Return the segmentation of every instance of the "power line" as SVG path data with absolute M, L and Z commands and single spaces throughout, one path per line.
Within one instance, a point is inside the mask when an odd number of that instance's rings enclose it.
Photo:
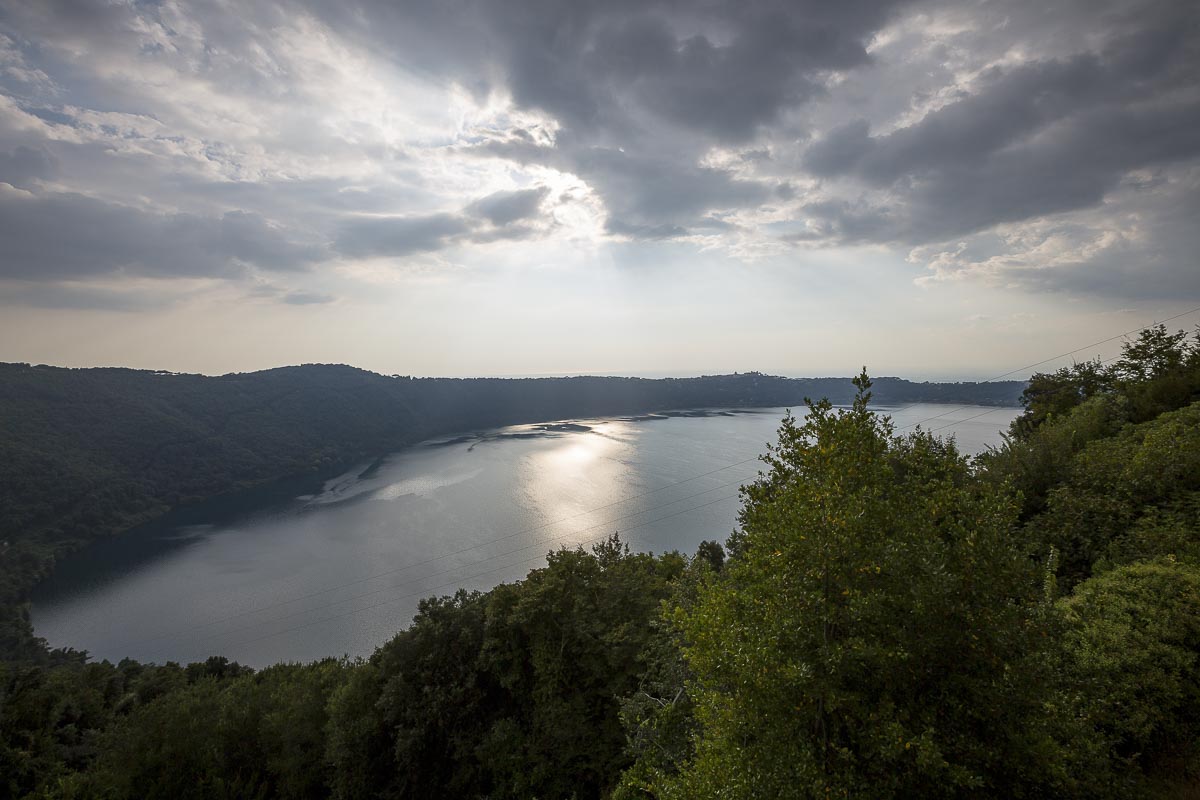
M 928 432 L 933 433 L 979 418 L 987 414 L 1004 409 L 991 409 L 982 413 L 959 420 L 952 421 L 945 425 L 930 429 Z M 1122 358 L 1123 354 L 1118 354 L 1107 359 L 1096 362 L 1099 367 Z M 923 421 L 928 421 L 947 415 L 941 414 Z M 1061 391 L 1065 388 L 1071 387 L 1062 387 L 1062 388 L 1048 392 L 1052 394 L 1056 391 Z M 952 413 L 957 410 L 963 410 L 960 408 L 945 413 Z
M 947 424 L 930 430 L 929 433 L 933 433 L 971 421 L 1003 409 L 997 409 L 993 408 L 981 413 L 959 420 L 952 421 Z
M 1200 310 L 1200 305 L 1187 311 L 1151 323 L 1066 352 L 1001 374 L 995 377 L 987 379 L 983 382 L 991 382 L 1018 372 L 1024 372 L 1046 363 L 1119 339 L 1183 317 L 1196 312 Z
M 1191 314 L 1200 311 L 1200 306 L 1181 313 L 1107 338 L 1043 360 L 1023 367 L 1012 370 L 982 381 L 984 383 L 995 381 L 1018 372 L 1025 372 L 1036 367 L 1127 336 L 1144 331 Z M 905 430 L 935 419 L 940 418 L 972 406 L 961 406 L 929 418 L 895 429 L 899 431 Z M 914 403 L 897 410 L 904 410 L 920 404 Z M 1119 355 L 1101 362 L 1106 363 L 1120 357 Z M 964 422 L 969 420 L 960 420 Z

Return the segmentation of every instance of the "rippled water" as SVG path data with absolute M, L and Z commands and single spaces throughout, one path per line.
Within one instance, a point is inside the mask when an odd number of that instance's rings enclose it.
M 588 545 L 618 530 L 635 550 L 692 552 L 702 539 L 724 539 L 735 526 L 739 485 L 757 474 L 757 456 L 775 436 L 783 408 L 690 416 L 585 420 L 567 424 L 520 426 L 407 449 L 327 481 L 286 481 L 249 493 L 196 506 L 89 548 L 67 560 L 34 595 L 34 630 L 53 645 L 86 649 L 96 658 L 185 662 L 219 654 L 254 666 L 332 655 L 366 655 L 409 622 L 421 597 L 452 592 L 459 587 L 483 589 L 519 578 L 542 563 L 549 549 Z M 1016 410 L 919 404 L 891 411 L 898 429 L 919 421 L 943 435 L 955 434 L 963 451 L 974 453 L 999 440 Z

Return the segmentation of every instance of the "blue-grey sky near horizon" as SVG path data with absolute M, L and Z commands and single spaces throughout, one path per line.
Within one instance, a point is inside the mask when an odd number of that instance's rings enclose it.
M 757 369 L 788 374 L 849 374 L 865 363 L 873 373 L 932 378 L 983 378 L 1200 305 L 1200 12 L 1193 2 L 805 0 L 786 1 L 308 0 L 273 2 L 112 2 L 0 0 L 0 359 L 73 365 L 118 365 L 216 373 L 306 362 L 344 362 L 387 373 L 465 375 L 608 373 L 657 375 Z M 1078 355 L 1112 355 L 1114 343 Z

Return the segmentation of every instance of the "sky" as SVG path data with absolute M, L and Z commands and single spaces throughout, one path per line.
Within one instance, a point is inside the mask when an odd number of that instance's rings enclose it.
M 792 375 L 878 374 L 928 379 L 983 379 L 1200 306 L 1200 7 L 1188 1 L 736 0 L 332 0 L 188 2 L 0 1 L 0 360 L 78 366 L 114 365 L 216 374 L 300 363 L 346 363 L 392 375 L 693 374 L 753 370 Z M 1117 341 L 1073 355 L 1111 357 Z M 1170 326 L 1195 326 L 1197 313 Z

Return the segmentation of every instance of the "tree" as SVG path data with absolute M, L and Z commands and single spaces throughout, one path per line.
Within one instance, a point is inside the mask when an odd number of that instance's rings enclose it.
M 1163 324 L 1140 331 L 1138 339 L 1124 344 L 1121 359 L 1113 365 L 1112 371 L 1115 387 L 1127 396 L 1129 405 L 1129 419 L 1134 422 L 1149 421 L 1161 413 L 1181 407 L 1200 398 L 1200 329 L 1190 341 L 1185 331 L 1169 333 Z
M 1182 407 L 1200 397 L 1200 327 L 1191 339 L 1185 331 L 1170 332 L 1161 324 L 1141 330 L 1136 338 L 1123 342 L 1120 359 L 1108 367 L 1098 359 L 1061 368 L 1052 373 L 1034 373 L 1020 398 L 1026 412 L 1012 422 L 1011 433 L 1017 442 L 1028 440 L 1045 423 L 1060 420 L 1073 409 L 1094 397 L 1120 395 L 1124 419 L 1133 422 L 1148 421 L 1161 413 Z
M 615 535 L 587 552 L 580 548 L 549 553 L 546 567 L 534 570 L 523 581 L 497 586 L 486 594 L 461 592 L 452 597 L 423 600 L 412 626 L 378 650 L 334 697 L 329 742 L 336 797 L 576 797 L 581 800 L 606 796 L 628 763 L 618 700 L 635 690 L 653 620 L 671 582 L 687 565 L 682 555 L 633 553 Z
M 692 606 L 671 612 L 693 678 L 689 686 L 699 726 L 694 757 L 677 776 L 661 774 L 641 788 L 663 798 L 1032 796 L 1069 790 L 1070 778 L 1060 721 L 1045 712 L 1054 695 L 1044 651 L 1054 620 L 1032 563 L 1013 546 L 1010 535 L 1017 509 L 1003 492 L 971 482 L 967 462 L 950 443 L 921 432 L 893 439 L 891 423 L 868 410 L 870 382 L 863 371 L 852 408 L 838 413 L 828 402 L 812 403 L 802 424 L 787 416 L 767 457 L 770 472 L 745 490 L 738 552 L 719 575 L 710 575 Z
M 1160 324 L 1141 330 L 1136 340 L 1125 342 L 1121 358 L 1115 363 L 1113 373 L 1119 382 L 1126 385 L 1146 382 L 1181 372 L 1186 368 L 1193 352 L 1187 333 L 1182 330 L 1169 334 L 1165 326 Z
M 1013 431 L 1021 439 L 1048 420 L 1060 416 L 1089 399 L 1111 389 L 1111 375 L 1098 359 L 1061 368 L 1053 373 L 1034 373 L 1021 396 L 1021 402 L 1027 411 L 1013 422 Z

